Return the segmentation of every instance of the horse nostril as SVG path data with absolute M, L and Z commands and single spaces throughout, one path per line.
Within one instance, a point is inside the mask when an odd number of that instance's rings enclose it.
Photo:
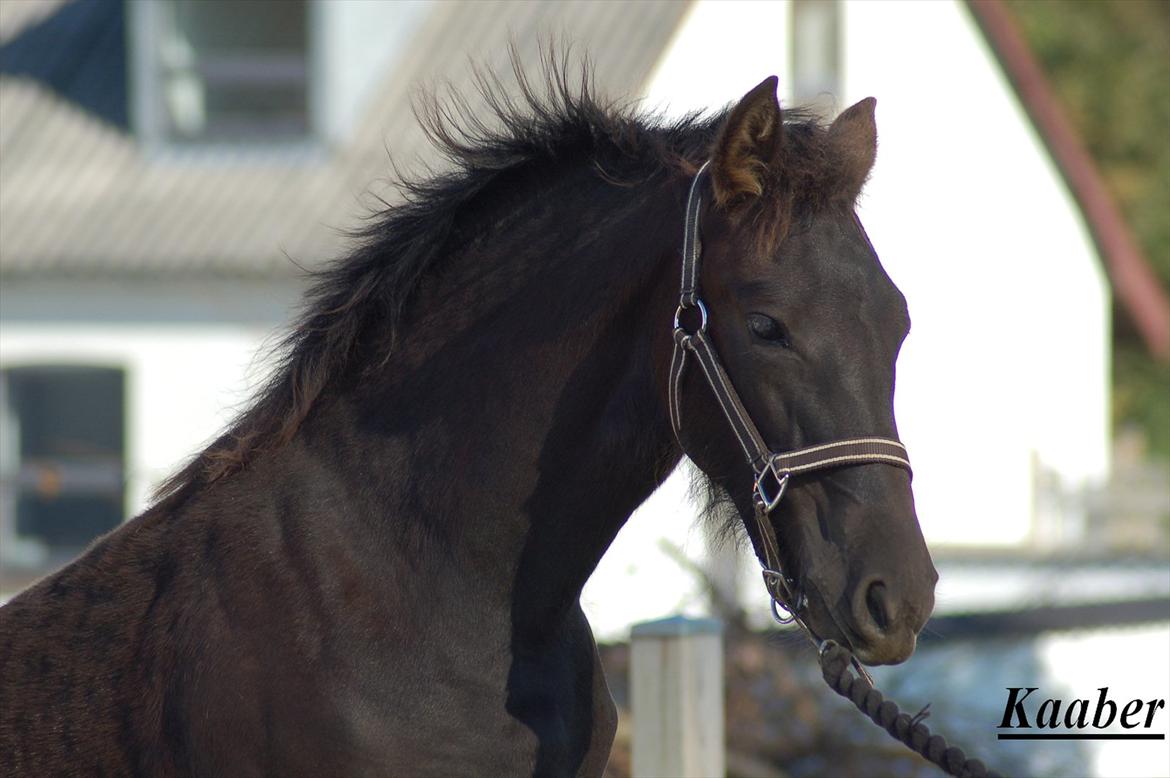
M 888 596 L 885 584 L 879 580 L 869 585 L 866 591 L 865 600 L 868 613 L 874 624 L 880 632 L 886 632 L 890 623 L 890 616 L 887 605 L 888 601 Z
M 917 603 L 901 589 L 897 580 L 884 579 L 875 575 L 861 580 L 852 593 L 852 625 L 857 641 L 854 645 L 856 656 L 865 664 L 897 664 L 910 656 L 914 650 L 918 629 L 922 626 L 917 622 Z

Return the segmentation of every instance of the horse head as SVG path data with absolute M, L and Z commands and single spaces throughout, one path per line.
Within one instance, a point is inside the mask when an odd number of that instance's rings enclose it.
M 885 272 L 853 209 L 876 156 L 875 102 L 868 98 L 847 109 L 826 129 L 813 122 L 786 123 L 775 95 L 776 79 L 768 78 L 732 108 L 717 135 L 700 186 L 706 196 L 696 212 L 702 260 L 695 280 L 703 299 L 703 325 L 742 408 L 768 452 L 784 452 L 841 441 L 884 439 L 889 450 L 897 450 L 893 399 L 896 357 L 910 325 L 906 302 Z M 707 368 L 690 370 L 678 380 L 679 443 L 701 470 L 731 497 L 767 570 L 769 542 L 776 542 L 786 598 L 781 601 L 816 637 L 844 642 L 867 664 L 899 663 L 909 657 L 933 606 L 937 576 L 916 519 L 909 467 L 895 467 L 878 456 L 777 479 L 770 490 L 787 487 L 783 499 L 762 509 L 758 492 L 759 470 L 743 462 L 749 447 L 734 429 L 736 412 L 720 411 L 718 382 Z

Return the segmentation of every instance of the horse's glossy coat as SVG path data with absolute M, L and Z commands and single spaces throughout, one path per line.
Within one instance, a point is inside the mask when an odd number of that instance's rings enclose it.
M 355 252 L 322 275 L 273 383 L 236 425 L 173 480 L 156 506 L 99 541 L 86 555 L 0 608 L 0 773 L 17 776 L 65 772 L 138 775 L 599 775 L 605 764 L 617 719 L 578 600 L 581 588 L 631 511 L 664 479 L 683 455 L 666 418 L 666 387 L 685 193 L 697 163 L 712 156 L 713 203 L 704 215 L 705 275 L 721 355 L 764 435 L 780 449 L 864 432 L 893 436 L 893 360 L 907 326 L 905 307 L 852 216 L 852 204 L 874 158 L 872 101 L 858 105 L 827 130 L 807 120 L 782 122 L 770 78 L 725 115 L 662 126 L 598 103 L 554 74 L 548 94 L 516 111 L 497 100 L 498 133 L 434 124 L 435 136 L 458 164 L 450 175 L 410 187 L 410 204 L 391 209 L 365 233 Z M 850 642 L 869 661 L 904 660 L 931 606 L 934 574 L 914 517 L 907 475 L 894 468 L 861 466 L 794 483 L 775 521 L 789 571 L 810 596 L 806 620 L 818 633 Z M 685 385 L 686 451 L 742 511 L 750 511 L 750 473 L 696 377 Z M 760 315 L 783 325 L 784 343 L 760 333 Z

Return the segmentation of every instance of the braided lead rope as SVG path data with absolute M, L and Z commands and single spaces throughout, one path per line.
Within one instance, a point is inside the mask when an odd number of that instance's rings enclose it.
M 849 650 L 829 639 L 823 645 L 820 652 L 820 663 L 824 680 L 837 694 L 848 699 L 863 713 L 892 737 L 937 766 L 949 775 L 958 778 L 1002 778 L 1002 774 L 987 768 L 981 760 L 967 757 L 962 749 L 949 745 L 943 736 L 932 733 L 922 721 L 927 716 L 927 708 L 913 717 L 901 711 L 895 702 L 885 699 L 869 679 L 854 675 L 850 668 L 854 660 Z

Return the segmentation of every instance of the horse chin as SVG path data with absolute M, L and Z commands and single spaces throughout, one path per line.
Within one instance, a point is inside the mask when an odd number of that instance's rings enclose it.
M 908 632 L 898 640 L 884 641 L 880 647 L 862 646 L 854 646 L 853 652 L 859 661 L 868 666 L 887 665 L 897 665 L 907 660 L 915 652 L 917 635 L 912 632 Z

